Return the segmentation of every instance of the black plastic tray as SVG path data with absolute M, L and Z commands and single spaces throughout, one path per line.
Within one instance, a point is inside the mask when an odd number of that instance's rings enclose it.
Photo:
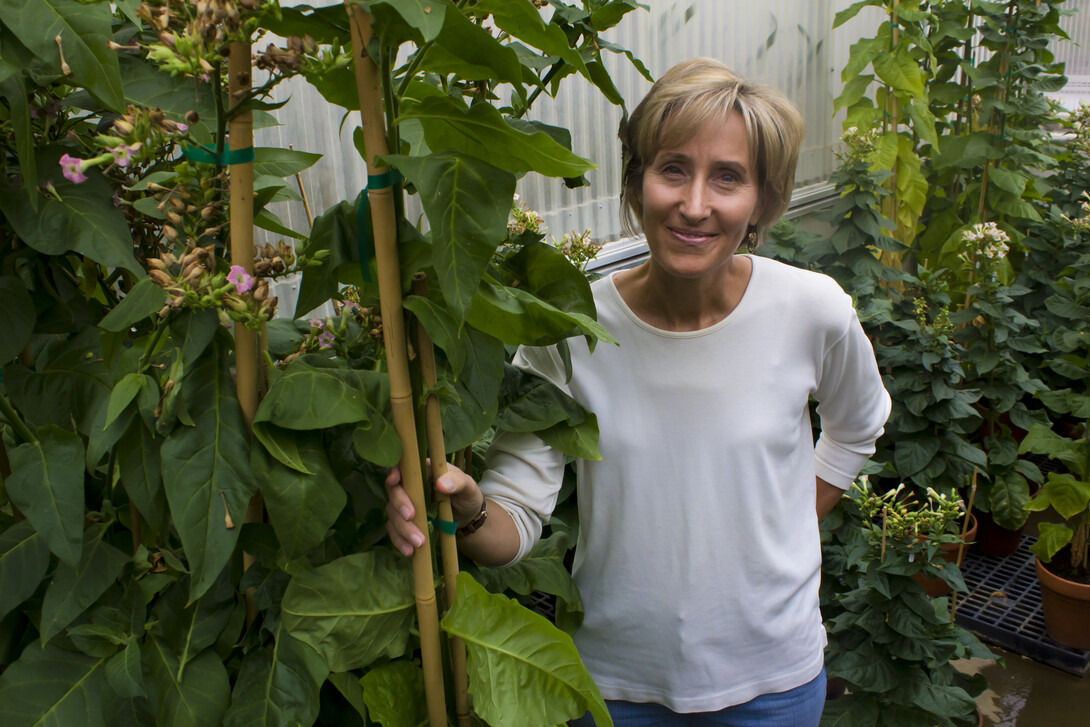
M 970 550 L 966 553 L 961 570 L 970 595 L 958 597 L 956 621 L 982 639 L 1011 651 L 1078 676 L 1085 676 L 1090 670 L 1090 651 L 1070 648 L 1057 643 L 1046 635 L 1040 588 L 1035 571 L 1035 558 L 1028 548 L 1036 539 L 1024 535 L 1016 552 L 1010 556 L 998 557 L 977 554 Z

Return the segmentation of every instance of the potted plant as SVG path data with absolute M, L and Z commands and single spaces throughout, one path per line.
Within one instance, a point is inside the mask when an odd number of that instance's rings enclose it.
M 992 659 L 996 657 L 971 634 L 951 620 L 948 598 L 929 598 L 912 576 L 923 573 L 941 578 L 958 591 L 966 590 L 959 571 L 940 557 L 941 544 L 956 542 L 960 534 L 952 531 L 965 512 L 961 501 L 930 491 L 922 502 L 901 486 L 879 496 L 864 478 L 840 505 L 842 519 L 827 550 L 843 566 L 841 587 L 833 590 L 837 615 L 826 621 L 829 642 L 826 653 L 827 675 L 846 680 L 848 694 L 826 705 L 822 725 L 845 724 L 860 727 L 888 724 L 922 727 L 976 725 L 978 720 L 974 699 L 985 687 L 984 679 L 961 674 L 951 661 L 970 657 Z

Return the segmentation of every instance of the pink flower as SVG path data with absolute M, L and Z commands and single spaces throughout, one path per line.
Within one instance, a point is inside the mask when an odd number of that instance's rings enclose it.
M 187 131 L 189 127 L 186 123 L 177 123 L 176 125 L 178 133 L 183 133 Z
M 252 276 L 247 273 L 243 267 L 235 265 L 231 265 L 229 273 L 227 277 L 228 282 L 234 284 L 237 291 L 241 294 L 248 292 L 254 287 L 254 280 Z
M 63 154 L 60 160 L 63 176 L 70 181 L 77 184 L 87 181 L 88 177 L 82 173 L 81 168 L 83 160 L 78 158 L 72 157 L 67 154 Z
M 329 331 L 325 331 L 318 336 L 317 340 L 320 348 L 331 348 L 335 337 L 333 333 Z
M 127 168 L 130 164 L 132 156 L 137 149 L 136 147 L 122 144 L 116 147 L 112 147 L 108 149 L 113 155 L 115 163 L 122 168 Z
M 312 329 L 318 329 L 322 328 L 324 324 L 322 320 L 317 318 L 307 320 Z

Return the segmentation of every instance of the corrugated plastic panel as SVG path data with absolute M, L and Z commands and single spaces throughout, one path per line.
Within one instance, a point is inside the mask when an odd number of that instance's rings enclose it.
M 702 55 L 718 58 L 747 78 L 779 86 L 797 103 L 807 120 L 808 130 L 797 178 L 801 186 L 826 179 L 833 167 L 832 147 L 839 135 L 839 125 L 832 121 L 832 101 L 839 88 L 839 69 L 846 63 L 848 46 L 868 23 L 866 10 L 846 28 L 830 31 L 835 12 L 849 5 L 849 0 L 818 0 L 801 4 L 792 0 L 768 0 L 761 4 L 740 0 L 653 0 L 648 11 L 635 11 L 605 37 L 633 51 L 656 77 L 681 59 Z M 622 113 L 582 78 L 569 78 L 562 84 L 556 102 L 544 101 L 531 112 L 532 118 L 572 129 L 574 150 L 595 162 L 597 170 L 589 174 L 591 187 L 568 191 L 560 181 L 528 174 L 519 184 L 520 197 L 540 212 L 555 235 L 574 229 L 592 229 L 596 239 L 619 239 L 620 153 L 616 133 Z M 343 111 L 326 103 L 315 90 L 301 80 L 282 84 L 276 91 L 277 100 L 291 97 L 291 102 L 275 113 L 282 126 L 258 130 L 256 143 L 322 153 L 324 158 L 300 177 L 315 216 L 341 200 L 354 198 L 365 182 L 365 170 L 351 142 L 352 130 L 359 124 L 357 112 L 342 120 Z M 634 106 L 650 86 L 622 55 L 606 54 L 610 72 L 629 107 Z M 308 228 L 301 203 L 280 203 L 274 210 L 290 228 L 304 232 Z M 318 0 L 310 5 L 329 5 L 336 0 Z

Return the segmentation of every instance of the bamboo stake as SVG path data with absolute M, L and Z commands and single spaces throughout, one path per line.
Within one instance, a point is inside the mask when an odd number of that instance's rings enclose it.
M 966 539 L 969 528 L 969 524 L 972 517 L 971 512 L 975 500 L 975 496 L 977 489 L 977 483 L 978 469 L 974 467 L 971 488 L 964 521 L 963 523 L 956 561 L 956 565 L 960 568 L 962 564 L 966 545 Z M 951 615 L 950 619 L 952 623 L 956 617 L 957 601 L 957 592 L 953 591 L 951 599 Z
M 426 399 L 426 422 L 428 447 L 433 482 L 448 471 L 439 400 L 435 393 L 430 393 Z M 453 671 L 455 704 L 459 727 L 471 727 L 465 645 L 460 638 L 450 637 L 450 648 Z M 448 610 L 454 605 L 457 575 L 459 571 L 458 552 L 455 534 L 441 529 L 439 537 L 444 585 L 445 606 Z M 433 389 L 437 379 L 433 344 L 423 326 L 417 321 L 417 351 L 423 383 L 426 389 Z M 442 521 L 453 522 L 454 518 L 448 496 L 437 492 L 435 496 L 438 518 Z M 427 283 L 424 273 L 417 273 L 413 279 L 413 293 L 423 297 L 427 296 Z
M 401 472 L 403 485 L 412 502 L 415 512 L 413 522 L 424 536 L 424 545 L 416 549 L 413 559 L 414 586 L 429 723 L 431 727 L 446 727 L 447 722 L 437 610 L 421 464 L 417 452 L 417 438 L 404 326 L 393 193 L 390 186 L 368 190 L 374 234 L 383 334 L 389 372 L 391 405 L 395 428 L 402 443 Z M 384 174 L 389 168 L 377 164 L 373 159 L 387 155 L 380 80 L 377 67 L 368 54 L 367 47 L 372 37 L 371 16 L 358 5 L 346 0 L 351 27 L 355 72 L 359 97 L 369 176 Z
M 294 176 L 298 186 L 308 224 L 308 229 L 313 226 L 313 218 L 304 186 L 302 182 L 300 173 L 297 172 Z M 294 150 L 294 145 L 289 145 L 289 149 Z
M 231 164 L 229 172 L 230 214 L 230 259 L 232 264 L 244 268 L 252 277 L 254 270 L 253 215 L 253 163 Z M 237 398 L 247 429 L 251 427 L 258 403 L 258 334 L 237 323 L 234 327 Z M 243 101 L 249 92 L 252 80 L 251 52 L 250 43 L 234 42 L 229 45 L 228 70 L 228 87 L 231 104 L 236 105 Z M 230 119 L 228 129 L 230 148 L 234 150 L 249 148 L 253 145 L 252 112 L 245 110 Z M 243 522 L 260 522 L 262 518 L 262 500 L 259 494 L 251 498 Z M 247 592 L 247 624 L 252 623 L 258 613 L 252 594 Z M 252 555 L 243 553 L 244 569 L 248 569 L 255 561 Z

